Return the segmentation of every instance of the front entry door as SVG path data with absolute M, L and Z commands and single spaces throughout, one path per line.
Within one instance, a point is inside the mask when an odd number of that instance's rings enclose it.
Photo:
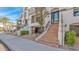
M 57 12 L 52 12 L 51 15 L 51 22 L 53 23 L 57 23 L 59 20 L 59 11 L 55 11 Z

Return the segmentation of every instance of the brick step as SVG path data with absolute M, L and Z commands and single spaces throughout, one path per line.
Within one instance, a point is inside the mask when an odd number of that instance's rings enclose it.
M 49 40 L 46 38 L 43 39 L 45 40 L 41 40 L 39 41 L 51 42 L 58 42 L 58 40 L 56 39 L 49 39 Z
M 38 40 L 44 42 L 54 43 L 58 43 L 58 40 Z
M 56 24 L 52 24 L 45 35 L 39 39 L 40 42 L 44 44 L 49 45 L 54 47 L 58 47 L 58 31 L 59 23 L 54 23 Z
M 46 40 L 48 40 L 48 38 L 51 38 L 49 40 L 55 41 L 56 41 L 58 40 L 54 37 L 55 38 L 49 37 L 44 37 L 41 39 Z
M 49 36 L 53 38 L 59 35 L 57 34 L 47 34 L 43 36 L 45 37 L 49 37 Z
M 39 41 L 40 43 L 51 46 L 52 47 L 58 48 L 59 46 L 58 47 L 58 42 L 49 42 Z
M 56 40 L 54 39 L 56 38 L 57 40 L 57 37 L 52 36 L 54 37 L 50 36 L 51 37 L 45 36 L 43 36 L 45 37 L 41 37 L 44 39 L 45 38 L 49 39 L 47 38 L 52 39 Z
M 58 36 L 58 34 L 53 35 L 55 34 L 53 34 L 49 36 L 53 38 L 56 36 Z M 48 35 L 50 34 L 46 34 L 45 37 L 49 37 Z

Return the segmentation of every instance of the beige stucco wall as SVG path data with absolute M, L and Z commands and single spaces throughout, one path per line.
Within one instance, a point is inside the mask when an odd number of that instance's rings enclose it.
M 73 23 L 78 23 L 79 21 L 79 16 L 74 16 L 73 11 L 73 9 L 69 10 L 62 12 L 63 16 L 63 21 L 65 29 L 67 32 L 69 29 L 69 25 Z M 65 26 L 66 23 L 66 28 Z
M 73 9 L 69 9 L 71 10 L 68 10 L 60 12 L 61 15 L 62 13 L 62 18 L 61 18 L 63 21 L 63 25 L 62 30 L 63 28 L 62 35 L 63 40 L 62 38 L 63 43 L 64 41 L 64 37 L 65 31 L 69 31 L 70 28 L 68 27 L 73 23 L 78 23 L 79 21 L 79 16 L 74 16 L 73 11 Z M 66 25 L 66 26 L 65 27 L 65 25 Z

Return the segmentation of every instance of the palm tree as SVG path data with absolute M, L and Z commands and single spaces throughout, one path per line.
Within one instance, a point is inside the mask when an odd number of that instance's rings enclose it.
M 7 24 L 9 21 L 10 20 L 6 17 L 2 17 L 0 20 L 2 23 L 3 21 L 3 25 L 4 31 L 7 31 Z
M 9 32 L 11 30 L 14 23 L 10 21 L 7 23 L 8 28 Z

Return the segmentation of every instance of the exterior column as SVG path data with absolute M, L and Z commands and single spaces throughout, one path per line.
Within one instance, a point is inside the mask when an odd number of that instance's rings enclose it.
M 64 29 L 64 25 L 63 14 L 61 12 L 61 17 L 62 29 L 62 44 L 64 47 L 64 32 L 65 34 Z
M 59 44 L 60 46 L 64 45 L 64 36 L 63 23 L 63 16 L 61 12 L 59 12 L 60 17 L 59 18 L 59 25 L 58 36 Z

